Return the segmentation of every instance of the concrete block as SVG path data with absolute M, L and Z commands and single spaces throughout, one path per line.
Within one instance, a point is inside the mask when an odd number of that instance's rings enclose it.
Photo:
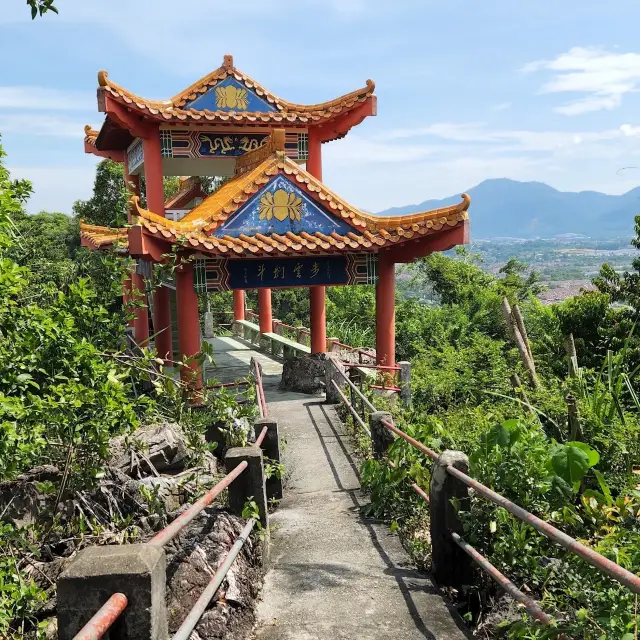
M 381 423 L 384 421 L 392 422 L 392 417 L 390 413 L 381 411 L 370 413 L 369 422 L 372 440 L 372 447 L 374 458 L 379 459 L 383 458 L 394 439 L 394 435 Z
M 412 400 L 411 397 L 411 363 L 407 361 L 402 361 L 397 363 L 400 368 L 399 374 L 400 398 L 406 406 L 411 407 Z
M 271 462 L 276 463 L 280 463 L 280 446 L 278 428 L 278 424 L 276 420 L 268 418 L 262 418 L 254 421 L 254 430 L 256 438 L 259 436 L 265 426 L 267 427 L 267 433 L 262 445 L 263 456 L 267 463 Z M 267 478 L 265 484 L 266 492 L 266 496 L 268 500 L 274 499 L 279 500 L 283 497 L 283 480 L 273 475 Z
M 469 511 L 469 498 L 468 487 L 446 471 L 447 466 L 451 466 L 468 474 L 468 458 L 463 452 L 448 450 L 443 452 L 433 466 L 430 487 L 430 527 L 432 550 L 432 567 L 435 580 L 440 584 L 460 589 L 463 585 L 473 584 L 473 561 L 454 541 L 451 536 L 453 532 L 463 535 L 463 528 L 452 500 L 456 500 L 462 510 Z
M 145 544 L 116 546 L 95 546 L 84 549 L 57 580 L 57 608 L 59 640 L 71 640 L 107 600 L 115 593 L 122 593 L 128 597 L 128 605 L 109 632 L 109 638 L 121 640 L 166 640 L 168 632 L 165 601 L 166 581 L 166 563 L 164 550 L 156 546 Z
M 214 338 L 214 318 L 212 312 L 204 312 L 204 334 L 205 338 Z
M 264 472 L 263 455 L 261 448 L 253 446 L 248 447 L 237 447 L 229 449 L 225 456 L 225 467 L 227 473 L 232 472 L 242 461 L 247 461 L 249 467 L 237 477 L 228 488 L 229 502 L 229 507 L 234 514 L 241 516 L 246 502 L 250 499 L 256 502 L 260 517 L 260 521 L 265 529 L 268 525 L 268 514 Z

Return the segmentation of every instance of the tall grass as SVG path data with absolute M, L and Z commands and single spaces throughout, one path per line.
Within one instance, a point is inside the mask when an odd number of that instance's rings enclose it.
M 327 335 L 338 339 L 338 341 L 353 347 L 371 347 L 375 346 L 375 331 L 370 327 L 363 327 L 359 325 L 356 319 L 345 319 L 337 321 L 328 320 L 327 325 Z

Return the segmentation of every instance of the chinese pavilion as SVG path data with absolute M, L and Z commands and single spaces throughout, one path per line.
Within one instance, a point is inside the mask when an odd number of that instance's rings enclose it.
M 99 131 L 85 127 L 85 152 L 124 163 L 126 184 L 133 190 L 129 226 L 117 229 L 81 224 L 82 243 L 92 249 L 118 248 L 136 259 L 136 267 L 124 287 L 124 296 L 138 296 L 141 301 L 133 323 L 137 343 L 149 341 L 148 307 L 152 308 L 156 350 L 161 357 L 172 360 L 171 311 L 168 286 L 156 286 L 150 301 L 139 293 L 145 291 L 145 278 L 153 278 L 152 264 L 165 261 L 167 254 L 177 251 L 184 259 L 175 274 L 179 351 L 188 358 L 201 351 L 197 292 L 233 289 L 234 320 L 244 320 L 244 290 L 257 288 L 260 331 L 272 332 L 271 288 L 304 287 L 309 289 L 312 354 L 326 351 L 325 286 L 376 283 L 377 363 L 395 365 L 395 266 L 468 241 L 468 195 L 454 206 L 402 216 L 382 217 L 367 213 L 350 205 L 322 183 L 321 145 L 343 137 L 368 116 L 376 115 L 375 84 L 369 80 L 365 87 L 329 101 L 313 105 L 296 104 L 280 99 L 234 66 L 232 56 L 226 55 L 222 66 L 167 101 L 151 101 L 138 96 L 110 80 L 105 70 L 98 73 L 98 108 L 106 117 Z M 180 191 L 165 203 L 162 176 L 195 176 L 180 181 Z M 225 176 L 229 179 L 208 197 L 202 190 L 197 176 Z M 146 181 L 146 209 L 140 203 L 140 176 Z

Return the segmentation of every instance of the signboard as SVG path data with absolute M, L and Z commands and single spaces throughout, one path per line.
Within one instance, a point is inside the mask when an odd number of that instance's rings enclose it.
M 350 255 L 305 257 L 296 258 L 234 259 L 217 258 L 196 260 L 195 267 L 194 281 L 197 292 L 244 289 L 292 287 L 308 287 L 316 285 L 342 285 L 375 284 L 377 280 L 377 257 L 373 254 L 355 254 Z
M 347 263 L 346 256 L 323 256 L 319 257 L 307 257 L 296 259 L 242 260 L 229 260 L 229 286 L 233 289 L 250 289 L 264 287 L 274 288 L 280 287 L 324 285 L 343 285 L 348 282 Z

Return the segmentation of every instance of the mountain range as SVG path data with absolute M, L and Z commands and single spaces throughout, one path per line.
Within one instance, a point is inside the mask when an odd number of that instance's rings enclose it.
M 489 179 L 466 191 L 471 197 L 470 215 L 472 239 L 503 237 L 532 238 L 538 237 L 547 238 L 562 234 L 581 234 L 594 238 L 609 238 L 619 236 L 630 236 L 634 234 L 634 216 L 640 213 L 640 186 L 622 195 L 609 195 L 593 191 L 563 192 L 541 182 L 521 182 L 508 179 Z M 392 208 L 382 211 L 378 215 L 400 215 L 442 207 L 460 202 L 460 196 L 456 195 L 440 200 L 427 200 L 418 204 Z

